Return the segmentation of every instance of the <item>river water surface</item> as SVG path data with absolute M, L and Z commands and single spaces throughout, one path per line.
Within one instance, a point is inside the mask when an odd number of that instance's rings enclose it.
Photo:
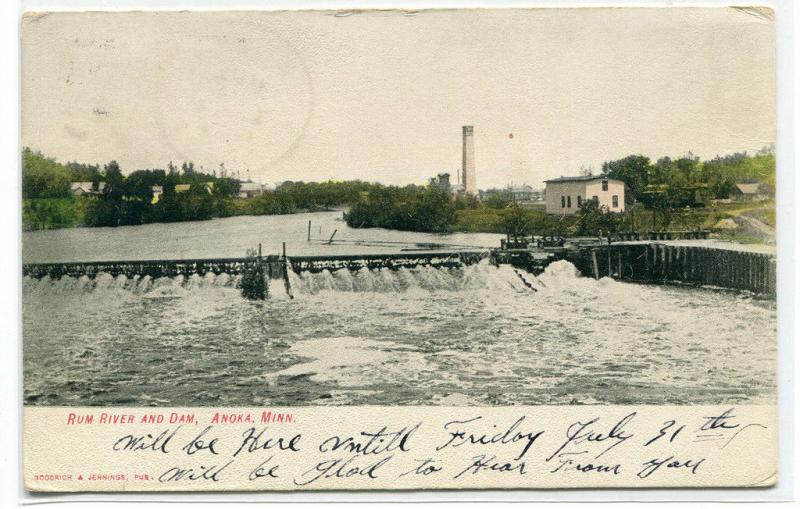
M 23 280 L 24 399 L 27 405 L 116 405 L 235 406 L 355 404 L 376 405 L 663 404 L 761 403 L 775 401 L 776 312 L 774 303 L 742 294 L 665 286 L 649 286 L 580 277 L 568 262 L 555 262 L 541 277 L 524 276 L 537 291 L 528 288 L 513 269 L 485 264 L 450 270 L 428 268 L 291 275 L 295 298 L 288 299 L 281 285 L 273 285 L 269 301 L 256 303 L 241 299 L 234 278 L 228 275 L 166 279 L 112 277 Z M 396 252 L 404 246 L 395 242 L 497 247 L 498 235 L 464 234 L 444 236 L 370 229 L 350 230 L 334 212 L 286 216 L 239 217 L 201 222 L 114 228 L 73 229 L 23 234 L 24 262 L 241 256 L 261 242 L 265 253 L 278 253 L 286 241 L 288 254 Z M 306 242 L 309 218 L 315 239 L 334 237 L 343 241 L 362 241 L 362 245 Z

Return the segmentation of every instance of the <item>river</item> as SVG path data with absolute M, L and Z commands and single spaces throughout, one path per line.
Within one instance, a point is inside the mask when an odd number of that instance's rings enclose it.
M 230 406 L 371 404 L 376 405 L 717 404 L 775 402 L 776 373 L 776 303 L 737 293 L 666 286 L 649 286 L 580 277 L 568 262 L 554 262 L 540 278 L 529 277 L 536 291 L 529 289 L 511 268 L 484 263 L 459 269 L 428 268 L 291 275 L 296 298 L 290 300 L 278 284 L 266 303 L 242 300 L 234 279 L 226 275 L 167 279 L 111 277 L 23 281 L 24 401 L 35 405 Z M 408 242 L 490 247 L 498 245 L 498 235 L 476 234 L 437 235 L 346 227 L 339 212 L 283 216 L 239 217 L 200 222 L 23 233 L 23 258 L 26 262 L 240 256 L 261 242 L 265 253 L 278 253 L 286 241 L 288 254 L 395 252 Z M 314 239 L 335 239 L 373 244 L 307 242 L 307 222 L 311 220 Z
M 500 234 L 453 234 L 445 235 L 378 229 L 357 229 L 348 227 L 342 219 L 342 211 L 274 216 L 242 216 L 204 221 L 101 228 L 75 228 L 23 233 L 23 262 L 28 263 L 59 261 L 102 261 L 144 259 L 217 258 L 245 256 L 247 250 L 255 248 L 261 243 L 264 254 L 280 254 L 282 249 L 282 242 L 286 242 L 288 255 L 391 253 L 405 247 L 402 243 L 442 243 L 465 247 L 499 247 Z M 311 224 L 312 243 L 307 241 L 309 220 Z M 333 234 L 333 240 L 341 243 L 326 244 Z M 356 241 L 371 245 L 356 245 Z

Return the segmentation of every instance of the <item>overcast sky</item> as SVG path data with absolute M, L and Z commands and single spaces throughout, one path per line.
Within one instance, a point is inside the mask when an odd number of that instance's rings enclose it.
M 164 168 L 168 161 L 191 160 L 211 171 L 223 161 L 228 169 L 249 169 L 252 179 L 269 184 L 284 180 L 362 179 L 397 184 L 422 183 L 439 171 L 458 172 L 461 162 L 461 125 L 474 125 L 478 188 L 527 183 L 539 187 L 543 179 L 577 173 L 581 165 L 599 168 L 603 161 L 635 153 L 677 156 L 689 151 L 704 158 L 744 150 L 753 151 L 775 140 L 774 22 L 733 9 L 653 9 L 370 12 L 336 16 L 331 12 L 267 13 L 66 13 L 26 18 L 23 22 L 23 143 L 58 159 L 97 163 L 116 159 L 126 172 L 144 168 Z

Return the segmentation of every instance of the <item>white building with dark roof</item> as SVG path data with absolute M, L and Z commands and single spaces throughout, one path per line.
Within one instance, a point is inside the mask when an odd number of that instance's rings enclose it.
M 625 185 L 623 181 L 599 175 L 592 176 L 561 177 L 545 181 L 546 212 L 550 214 L 567 215 L 572 215 L 578 212 L 583 203 L 589 200 L 593 200 L 600 206 L 611 212 L 625 212 Z

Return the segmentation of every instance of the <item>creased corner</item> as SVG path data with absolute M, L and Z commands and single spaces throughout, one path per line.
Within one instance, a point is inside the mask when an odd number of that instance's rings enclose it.
M 767 476 L 759 481 L 747 486 L 751 487 L 772 487 L 776 485 L 778 481 L 778 473 L 776 469 Z
M 775 12 L 772 8 L 764 6 L 740 7 L 733 6 L 732 8 L 742 13 L 762 20 L 771 22 L 775 21 Z
M 27 11 L 22 14 L 21 19 L 23 23 L 28 22 L 29 23 L 39 21 L 51 15 L 53 12 L 41 12 Z

